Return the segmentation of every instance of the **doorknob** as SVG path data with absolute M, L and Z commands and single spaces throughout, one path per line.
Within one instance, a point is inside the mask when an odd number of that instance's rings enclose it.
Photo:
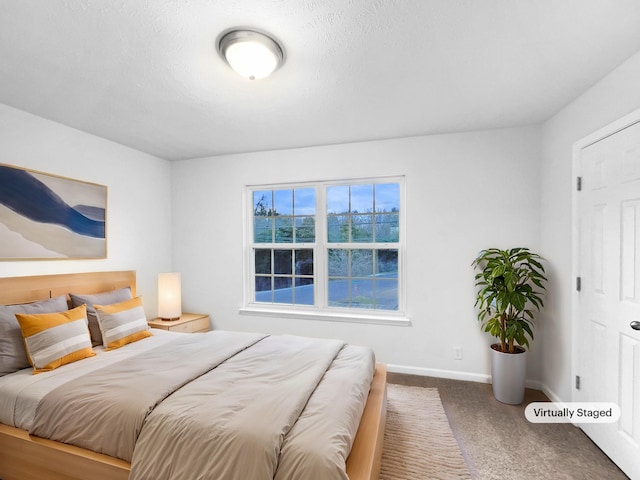
M 640 321 L 632 321 L 630 324 L 631 328 L 635 330 L 640 330 Z

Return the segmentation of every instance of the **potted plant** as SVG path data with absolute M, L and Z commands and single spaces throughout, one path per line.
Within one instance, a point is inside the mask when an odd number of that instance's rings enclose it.
M 543 305 L 542 294 L 547 280 L 542 262 L 542 257 L 526 248 L 514 248 L 506 250 L 491 248 L 480 252 L 471 265 L 480 271 L 475 276 L 475 284 L 478 290 L 475 305 L 478 309 L 478 318 L 484 331 L 497 338 L 500 342 L 491 345 L 492 360 L 491 365 L 493 392 L 496 399 L 504 403 L 519 404 L 523 402 L 526 373 L 526 348 L 534 337 L 534 311 L 539 311 Z

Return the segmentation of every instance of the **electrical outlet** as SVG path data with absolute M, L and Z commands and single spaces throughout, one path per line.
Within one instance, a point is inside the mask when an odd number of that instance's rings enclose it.
M 458 346 L 457 346 L 455 347 L 454 348 L 454 359 L 457 360 L 462 360 L 463 358 L 463 352 L 462 347 Z

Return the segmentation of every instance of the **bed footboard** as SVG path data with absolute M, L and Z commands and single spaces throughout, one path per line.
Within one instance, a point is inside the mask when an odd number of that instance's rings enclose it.
M 129 475 L 129 464 L 124 461 L 76 447 L 28 435 L 26 431 L 0 424 L 0 477 L 4 480 L 84 480 L 88 478 L 104 480 L 126 480 Z

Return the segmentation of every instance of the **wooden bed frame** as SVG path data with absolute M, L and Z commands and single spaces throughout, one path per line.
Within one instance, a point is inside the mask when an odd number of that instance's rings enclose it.
M 118 459 L 77 447 L 28 435 L 26 431 L 0 423 L 0 480 L 83 480 L 89 478 L 96 480 L 125 480 L 129 477 L 130 463 Z M 134 295 L 136 290 L 136 271 L 117 271 L 19 277 L 0 278 L 0 304 L 5 305 L 37 301 L 69 293 L 93 294 L 130 286 Z M 347 460 L 347 474 L 350 480 L 378 480 L 386 416 L 386 365 L 377 363 L 374 377 L 367 402 L 350 455 Z

